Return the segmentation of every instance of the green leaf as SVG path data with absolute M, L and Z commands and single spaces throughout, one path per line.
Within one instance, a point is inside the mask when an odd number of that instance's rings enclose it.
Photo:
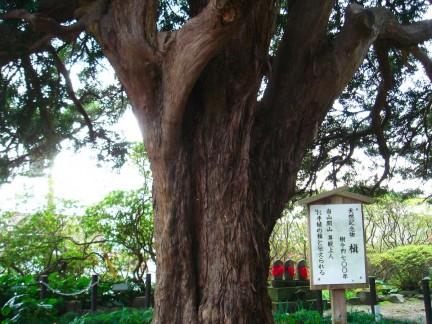
M 9 306 L 6 306 L 2 308 L 1 313 L 2 315 L 6 316 L 10 314 L 12 312 L 13 308 Z

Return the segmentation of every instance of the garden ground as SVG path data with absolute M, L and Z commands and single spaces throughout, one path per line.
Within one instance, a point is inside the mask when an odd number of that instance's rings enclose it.
M 403 321 L 407 321 L 411 323 L 426 323 L 424 301 L 416 299 L 411 299 L 413 300 L 408 300 L 404 303 L 399 304 L 384 302 L 386 303 L 380 303 L 380 311 L 384 319 L 390 319 Z M 371 307 L 366 305 L 347 305 L 347 312 L 358 311 L 364 311 L 370 313 L 371 311 Z M 328 309 L 324 314 L 329 314 L 332 312 Z

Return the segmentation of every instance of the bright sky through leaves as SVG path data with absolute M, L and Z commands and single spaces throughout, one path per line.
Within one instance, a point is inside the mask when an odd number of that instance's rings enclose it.
M 97 162 L 91 157 L 95 154 L 91 152 L 89 148 L 79 153 L 75 154 L 69 150 L 64 150 L 56 157 L 52 171 L 54 182 L 54 193 L 55 197 L 71 200 L 77 200 L 85 204 L 95 203 L 100 200 L 112 190 L 126 190 L 139 188 L 142 184 L 143 178 L 134 167 L 127 163 L 122 168 L 119 173 L 104 165 L 100 168 L 96 166 Z M 33 210 L 35 208 L 43 206 L 46 202 L 46 198 L 49 188 L 48 180 L 46 177 L 34 178 L 30 178 L 19 176 L 10 183 L 0 187 L 0 210 L 12 210 L 19 203 L 18 210 L 24 212 Z M 120 120 L 116 127 L 119 131 L 124 133 L 128 140 L 137 142 L 141 142 L 141 135 L 135 118 L 129 109 Z M 23 203 L 23 199 L 28 199 L 26 203 Z

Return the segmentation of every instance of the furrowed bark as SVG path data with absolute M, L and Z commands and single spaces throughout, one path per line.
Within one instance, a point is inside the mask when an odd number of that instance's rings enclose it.
M 272 74 L 257 113 L 252 131 L 252 155 L 256 161 L 266 161 L 265 165 L 259 162 L 253 165 L 252 172 L 256 178 L 271 179 L 272 186 L 262 186 L 258 181 L 256 191 L 260 191 L 260 198 L 263 203 L 259 206 L 261 214 L 268 215 L 270 225 L 274 223 L 279 216 L 285 203 L 291 198 L 295 190 L 295 180 L 301 160 L 306 149 L 313 139 L 318 127 L 321 122 L 319 112 L 324 107 L 330 107 L 333 99 L 327 92 L 326 86 L 321 88 L 325 83 L 320 81 L 324 63 L 327 64 L 328 58 L 321 57 L 329 51 L 326 45 L 326 25 L 335 1 L 296 1 L 289 9 L 287 25 L 272 67 Z
M 197 81 L 191 80 L 193 87 L 185 107 L 171 113 L 180 115 L 174 133 L 179 135 L 174 149 L 169 142 L 161 141 L 162 145 L 169 145 L 170 151 L 165 151 L 162 162 L 155 166 L 161 174 L 167 173 L 177 185 L 165 187 L 154 184 L 158 199 L 166 197 L 164 202 L 156 203 L 161 208 L 156 215 L 160 215 L 157 227 L 159 232 L 158 279 L 158 300 L 155 322 L 160 323 L 184 321 L 206 323 L 263 323 L 271 321 L 265 281 L 268 261 L 265 251 L 268 244 L 262 236 L 255 238 L 253 233 L 264 232 L 262 220 L 251 211 L 248 173 L 249 163 L 249 135 L 256 99 L 255 94 L 259 88 L 263 67 L 268 65 L 266 51 L 272 32 L 258 18 L 258 8 L 252 13 L 253 21 L 236 32 L 240 41 L 231 41 L 224 47 L 219 44 L 221 53 L 210 62 Z M 164 300 L 176 280 L 172 278 L 180 278 L 186 284 L 181 286 L 182 298 Z M 251 55 L 257 47 L 265 53 L 261 59 Z M 186 86 L 177 87 L 182 93 L 187 85 L 192 74 L 185 79 Z M 259 30 L 259 24 L 263 24 L 260 35 L 253 35 L 252 30 Z M 182 313 L 170 314 L 172 308 L 183 309 Z M 273 19 L 274 11 L 269 9 L 268 19 Z M 172 159 L 167 159 L 174 152 L 180 152 Z M 182 303 L 187 295 L 186 310 Z M 172 110 L 176 106 L 164 105 Z M 171 136 L 168 131 L 161 136 Z M 224 57 L 229 57 L 231 61 L 226 62 Z M 178 245 L 183 253 L 178 254 Z M 201 48 L 202 52 L 206 54 L 206 48 Z M 244 34 L 254 36 L 245 38 Z
M 101 22 L 100 33 L 105 52 L 112 62 L 130 98 L 135 111 L 143 125 L 145 142 L 152 165 L 154 180 L 156 246 L 158 254 L 158 279 L 154 323 L 210 323 L 227 322 L 262 323 L 271 321 L 265 281 L 268 263 L 266 235 L 254 238 L 254 233 L 271 231 L 252 210 L 248 175 L 249 161 L 249 135 L 256 98 L 264 68 L 268 66 L 267 50 L 272 33 L 275 6 L 267 7 L 268 2 L 260 2 L 255 6 L 216 1 L 209 4 L 203 11 L 176 33 L 158 33 L 156 49 L 148 51 L 149 43 L 142 40 L 145 30 L 119 38 L 129 30 L 120 23 L 128 16 L 129 22 L 139 18 L 132 16 L 137 11 L 114 1 L 108 14 Z M 152 91 L 143 91 L 144 84 L 152 84 Z M 264 20 L 260 16 L 264 10 L 268 12 Z M 239 40 L 229 41 L 236 33 Z M 242 26 L 247 16 L 251 21 Z M 232 61 L 226 64 L 225 57 Z

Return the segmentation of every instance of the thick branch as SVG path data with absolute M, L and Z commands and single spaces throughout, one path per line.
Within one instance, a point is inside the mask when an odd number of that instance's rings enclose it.
M 387 144 L 383 129 L 383 125 L 380 114 L 387 104 L 386 100 L 388 91 L 388 90 L 383 83 L 379 89 L 375 104 L 371 113 L 372 121 L 372 128 L 376 136 L 378 144 L 379 151 L 385 162 L 383 174 L 372 190 L 373 191 L 378 188 L 382 181 L 386 179 L 390 172 L 390 158 L 391 154 Z
M 260 110 L 264 109 L 268 110 L 275 120 L 280 118 L 280 110 L 285 110 L 291 99 L 288 97 L 293 94 L 294 90 L 307 76 L 305 72 L 307 65 L 316 65 L 318 57 L 322 55 L 322 47 L 325 42 L 327 25 L 334 1 L 316 1 L 295 1 L 289 10 L 288 19 L 288 23 L 284 30 L 284 34 L 272 66 L 271 77 L 264 97 L 263 104 Z M 275 121 L 270 118 L 268 124 L 273 124 Z
M 175 32 L 161 35 L 166 39 L 159 39 L 159 49 L 165 56 L 163 70 L 163 86 L 165 90 L 163 102 L 162 135 L 165 153 L 169 153 L 176 147 L 175 142 L 179 139 L 186 101 L 195 83 L 205 66 L 214 56 L 219 49 L 223 47 L 239 28 L 253 8 L 258 6 L 261 1 L 257 1 L 252 4 L 246 4 L 242 1 L 231 1 L 213 0 L 195 17 L 191 19 L 179 30 Z M 179 84 L 178 80 L 183 80 Z
M 379 39 L 384 39 L 390 41 L 394 46 L 402 48 L 403 47 L 408 47 L 415 46 L 432 38 L 432 20 L 428 20 L 416 22 L 409 25 L 401 25 L 390 12 L 382 8 L 373 9 L 376 16 L 380 16 L 383 28 L 380 30 Z
M 144 23 L 145 24 L 144 28 L 146 39 L 152 47 L 156 47 L 157 29 L 157 13 L 158 1 L 156 0 L 149 0 L 145 2 L 144 9 L 144 16 L 145 14 Z
M 99 30 L 93 33 L 96 38 L 101 44 L 108 58 L 111 59 L 114 65 L 118 64 L 118 67 L 127 70 L 140 70 L 150 62 L 157 61 L 156 52 L 156 45 L 157 36 L 156 32 L 157 10 L 157 0 L 145 1 L 132 1 L 126 2 L 117 0 L 110 3 L 109 10 L 102 20 Z M 123 75 L 119 69 L 115 69 L 121 80 Z M 127 87 L 129 82 L 126 80 L 122 80 L 123 85 Z M 140 78 L 144 77 L 141 73 Z
M 78 21 L 76 23 L 69 25 L 63 25 L 51 18 L 35 13 L 31 13 L 26 10 L 14 10 L 0 15 L 0 19 L 22 19 L 30 24 L 34 31 L 48 34 L 43 39 L 47 41 L 54 37 L 61 39 L 66 42 L 74 41 L 78 35 L 83 31 L 87 29 L 90 25 L 101 17 L 105 10 L 107 2 L 106 0 L 93 1 L 88 7 L 78 9 L 76 13 L 79 17 Z M 32 46 L 32 50 L 34 50 L 36 46 Z M 40 41 L 37 45 L 42 45 Z

